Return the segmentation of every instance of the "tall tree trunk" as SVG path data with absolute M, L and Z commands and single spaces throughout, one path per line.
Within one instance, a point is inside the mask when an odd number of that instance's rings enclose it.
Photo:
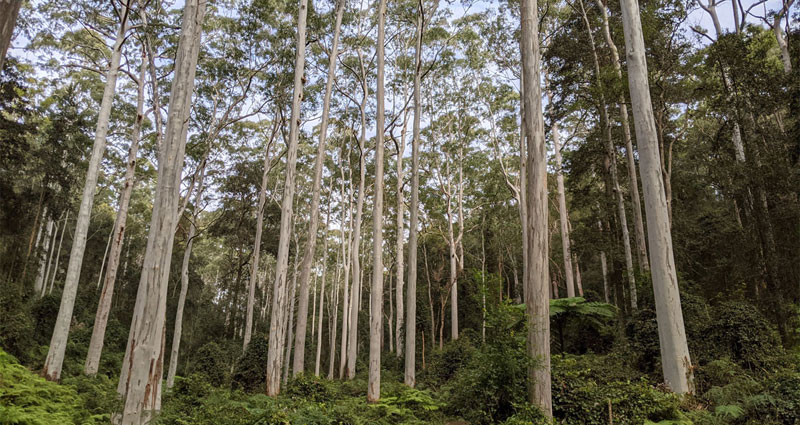
M 521 0 L 521 35 L 520 48 L 522 59 L 522 75 L 526 83 L 523 93 L 525 133 L 527 141 L 527 179 L 526 183 L 527 201 L 526 205 L 528 249 L 524 290 L 528 323 L 527 346 L 529 355 L 537 361 L 537 366 L 529 368 L 529 402 L 540 408 L 547 417 L 552 417 L 551 377 L 550 370 L 550 330 L 548 281 L 549 277 L 548 216 L 547 181 L 547 162 L 541 101 L 539 33 L 539 20 L 536 0 Z
M 2 70 L 6 55 L 11 43 L 19 11 L 22 4 L 22 0 L 2 0 L 0 3 L 0 73 Z
M 427 250 L 425 245 L 423 245 L 423 255 L 426 273 L 427 287 L 429 307 L 430 314 L 431 332 L 431 349 L 435 348 L 436 340 L 436 331 L 437 323 L 435 319 L 434 307 L 432 295 L 431 293 L 432 289 L 432 285 L 430 275 L 430 271 L 428 263 L 427 254 Z
M 167 378 L 167 388 L 172 388 L 177 368 L 182 331 L 182 325 L 184 309 L 189 283 L 189 264 L 194 240 L 196 236 L 197 220 L 198 220 L 203 196 L 206 161 L 205 160 L 201 166 L 195 196 L 195 209 L 190 220 L 190 226 L 187 236 L 187 240 L 181 267 L 181 283 L 180 290 L 174 323 L 174 328 L 170 354 Z
M 377 402 L 380 397 L 381 357 L 381 334 L 383 326 L 383 200 L 384 168 L 384 127 L 385 123 L 384 88 L 384 49 L 386 0 L 380 0 L 378 10 L 377 61 L 377 86 L 376 99 L 377 103 L 375 171 L 373 215 L 373 274 L 371 292 L 370 327 L 369 372 L 367 398 L 368 402 Z
M 40 239 L 45 227 L 44 220 L 46 216 L 47 206 L 43 204 L 44 190 L 41 190 L 34 222 L 32 226 L 31 233 L 25 258 L 23 265 L 22 276 L 24 279 L 27 269 L 28 261 L 34 248 L 39 246 Z
M 129 26 L 128 22 L 131 0 L 127 0 L 121 11 L 120 23 L 111 53 L 111 58 L 106 77 L 106 82 L 98 116 L 94 142 L 85 180 L 76 226 L 73 236 L 73 242 L 59 310 L 46 359 L 42 371 L 42 376 L 51 381 L 57 381 L 60 377 L 77 290 L 86 242 L 94 195 L 102 159 L 104 155 L 112 105 L 115 92 L 123 46 Z
M 348 345 L 347 345 L 349 333 L 348 328 L 350 322 L 349 317 L 350 310 L 349 306 L 350 294 L 350 274 L 351 260 L 349 255 L 353 230 L 353 222 L 352 211 L 353 203 L 352 180 L 352 167 L 348 159 L 349 179 L 350 188 L 347 192 L 347 204 L 345 209 L 344 204 L 345 195 L 344 172 L 344 146 L 342 146 L 340 157 L 341 188 L 342 205 L 343 203 L 341 220 L 343 227 L 341 245 L 341 259 L 344 270 L 342 284 L 343 288 L 342 301 L 342 315 L 341 336 L 340 359 L 338 374 L 339 379 L 343 379 L 347 361 Z M 330 371 L 331 369 L 330 378 L 333 377 L 333 365 L 335 357 L 334 337 L 331 344 Z M 338 315 L 338 302 L 334 304 L 334 312 Z M 334 315 L 334 329 L 336 326 L 336 318 Z M 348 148 L 348 158 L 350 151 Z
M 53 255 L 55 250 L 56 245 L 56 241 L 59 235 L 59 224 L 65 214 L 62 213 L 58 220 L 53 223 L 55 231 L 52 237 L 52 241 L 48 253 L 46 266 L 44 271 L 44 275 L 42 283 L 42 287 L 41 296 L 44 296 L 44 291 L 47 286 L 48 279 L 52 270 Z
M 601 117 L 600 118 L 603 129 L 606 153 L 609 163 L 610 182 L 612 186 L 612 191 L 616 201 L 618 218 L 622 234 L 622 239 L 624 251 L 631 309 L 635 311 L 638 307 L 638 300 L 629 231 L 623 194 L 619 182 L 617 168 L 617 152 L 612 139 L 611 124 L 605 97 L 601 93 L 599 109 Z M 594 75 L 597 85 L 602 89 L 601 71 L 594 36 L 581 0 L 580 5 L 583 19 L 589 38 L 594 67 Z
M 54 282 L 58 273 L 60 256 L 62 248 L 63 241 L 69 217 L 70 212 L 68 210 L 64 219 L 64 223 L 61 230 L 61 234 L 59 240 L 58 246 L 56 250 L 56 255 L 53 273 L 52 273 L 49 286 L 48 293 L 51 293 L 54 285 Z M 42 298 L 45 294 L 45 287 L 43 287 L 41 294 Z
M 290 131 L 287 152 L 287 162 L 281 213 L 280 235 L 276 265 L 276 271 L 268 348 L 266 395 L 274 397 L 279 394 L 282 363 L 283 345 L 286 340 L 286 325 L 285 318 L 287 307 L 287 275 L 290 238 L 294 196 L 298 141 L 304 73 L 306 40 L 306 28 L 307 0 L 299 0 L 298 23 L 295 63 L 292 109 L 290 124 Z
M 101 266 L 100 270 L 98 274 L 98 279 L 96 287 L 99 288 L 102 281 L 103 274 L 106 261 L 108 254 L 112 241 L 114 234 L 114 230 L 112 227 L 112 232 L 109 233 L 109 237 L 107 239 L 107 243 L 105 248 L 103 257 L 101 261 Z
M 144 99 L 145 81 L 149 65 L 146 55 L 146 49 L 142 45 L 142 60 L 137 85 L 137 113 L 131 133 L 131 140 L 122 191 L 120 195 L 118 210 L 114 226 L 112 243 L 108 262 L 108 266 L 99 301 L 84 369 L 84 373 L 91 376 L 97 373 L 104 342 L 104 338 L 113 295 L 116 278 L 120 262 L 120 258 L 126 227 L 128 209 L 133 188 L 135 184 L 135 175 L 139 142 L 142 123 L 144 116 Z
M 603 283 L 604 299 L 606 303 L 610 303 L 610 293 L 609 288 L 608 277 L 607 260 L 605 251 L 601 250 L 600 252 L 601 274 L 602 272 Z M 603 229 L 602 223 L 598 220 L 598 227 L 602 234 Z
M 396 268 L 396 274 L 395 295 L 397 310 L 394 332 L 396 351 L 396 355 L 399 359 L 403 354 L 403 341 L 402 332 L 404 317 L 404 274 L 405 270 L 404 260 L 405 238 L 404 218 L 405 212 L 405 203 L 403 190 L 404 184 L 403 156 L 405 151 L 406 139 L 406 125 L 404 124 L 399 144 L 397 150 L 396 169 L 397 175 L 396 198 Z M 407 122 L 406 118 L 403 122 Z M 389 325 L 391 327 L 391 321 Z
M 572 253 L 570 245 L 570 234 L 564 182 L 564 177 L 562 167 L 561 145 L 560 140 L 559 127 L 557 122 L 554 117 L 551 126 L 551 137 L 555 154 L 556 168 L 556 175 L 558 195 L 559 211 L 559 218 L 561 233 L 562 249 L 567 297 L 575 297 L 575 283 L 572 270 Z M 554 101 L 552 94 L 548 90 L 547 94 L 550 104 Z
M 635 240 L 637 249 L 637 259 L 642 270 L 649 271 L 649 262 L 645 238 L 644 223 L 641 205 L 634 152 L 626 100 L 624 94 L 621 93 L 618 100 L 623 137 L 626 148 L 626 155 L 629 178 L 631 199 L 634 221 Z M 611 35 L 609 22 L 608 11 L 601 0 L 597 2 L 603 21 L 603 31 L 606 43 L 611 51 L 612 61 L 618 80 L 622 82 L 623 76 L 617 47 Z
M 446 292 L 449 292 L 449 296 L 451 300 L 451 340 L 458 340 L 458 314 L 457 281 L 458 277 L 457 262 L 457 244 L 454 232 L 452 206 L 452 189 L 449 164 L 449 159 L 446 159 L 448 165 L 446 173 L 448 177 L 446 194 L 447 202 L 446 216 L 448 223 L 449 270 L 449 277 Z M 448 295 L 443 295 L 441 301 L 441 315 L 442 319 L 439 342 L 441 349 L 443 346 L 443 341 L 444 315 Z
M 308 310 L 309 287 L 308 283 L 314 258 L 319 220 L 319 208 L 322 174 L 324 163 L 331 94 L 337 66 L 339 34 L 345 4 L 344 0 L 338 0 L 333 41 L 329 62 L 328 73 L 323 103 L 323 110 L 321 120 L 318 146 L 315 160 L 310 218 L 308 228 L 308 238 L 303 255 L 299 279 L 300 289 L 296 333 L 294 342 L 295 348 L 293 367 L 293 375 L 295 376 L 304 371 L 305 345 Z
M 332 302 L 329 308 L 329 317 L 331 318 L 329 321 L 329 347 L 328 358 L 329 358 L 327 379 L 332 380 L 334 377 L 335 357 L 336 349 L 337 327 L 338 320 L 339 288 L 340 282 L 346 285 L 346 280 L 337 280 L 337 284 L 331 286 L 331 294 Z M 345 256 L 342 256 L 342 261 L 345 265 L 348 261 Z
M 272 145 L 282 120 L 278 118 L 280 114 L 279 111 L 275 116 L 270 138 L 265 150 L 265 154 L 256 216 L 256 227 L 250 274 L 246 312 L 246 320 L 243 339 L 243 352 L 246 351 L 248 345 L 252 337 L 253 325 L 253 314 L 255 299 L 255 292 L 260 261 L 260 251 L 263 228 L 263 220 L 269 171 L 271 171 L 271 151 Z
M 297 255 L 295 255 L 294 264 L 294 272 L 292 278 L 292 282 L 289 291 L 289 308 L 287 316 L 288 327 L 287 328 L 288 332 L 285 346 L 282 383 L 285 384 L 288 382 L 289 368 L 289 362 L 291 358 L 292 350 L 292 344 L 294 328 L 295 310 L 295 304 L 297 288 L 297 281 L 300 263 Z M 295 253 L 299 252 L 299 237 L 295 232 Z
M 160 410 L 162 377 L 166 330 L 166 303 L 169 273 L 171 263 L 177 208 L 191 102 L 206 6 L 206 2 L 187 0 L 184 9 L 184 15 L 179 41 L 169 105 L 167 128 L 159 154 L 158 182 L 139 287 L 118 389 L 124 400 L 124 406 L 121 421 L 122 425 L 149 423 L 156 411 Z
M 421 117 L 421 61 L 422 39 L 424 28 L 424 21 L 422 3 L 420 1 L 417 19 L 416 30 L 415 67 L 413 87 L 414 109 L 414 117 L 412 133 L 411 201 L 410 208 L 409 238 L 408 247 L 408 283 L 406 291 L 406 314 L 404 374 L 404 383 L 413 388 L 416 383 L 415 365 L 416 359 L 416 316 L 417 302 L 416 298 L 417 290 L 417 266 L 419 206 L 419 152 Z
M 328 246 L 328 233 L 330 224 L 331 208 L 330 206 L 332 202 L 329 202 L 326 217 L 323 239 L 323 247 L 322 270 L 321 287 L 319 290 L 319 310 L 317 328 L 317 336 L 315 368 L 315 376 L 320 376 L 320 368 L 322 341 L 322 326 L 323 320 L 325 292 L 327 268 Z M 334 345 L 330 344 L 330 350 L 334 351 Z
M 54 221 L 49 217 L 46 218 L 47 223 L 45 227 L 44 237 L 42 245 L 44 255 L 39 260 L 39 265 L 34 286 L 34 292 L 41 293 L 46 279 L 47 254 L 52 251 L 50 248 L 53 244 L 53 233 Z
M 629 84 L 639 150 L 648 227 L 647 231 L 650 251 L 653 283 L 661 352 L 661 359 L 665 382 L 668 388 L 677 393 L 694 392 L 693 371 L 687 345 L 672 246 L 671 231 L 667 214 L 656 131 L 650 95 L 644 43 L 638 5 L 634 0 L 622 0 L 621 5 L 626 45 Z
M 312 314 L 311 339 L 314 340 L 316 333 L 316 319 L 317 313 L 316 315 L 317 309 L 316 310 L 319 287 L 317 283 L 318 278 L 315 272 L 314 277 L 313 284 L 311 289 L 313 302 L 312 305 L 312 310 L 311 308 Z
M 348 247 L 350 247 L 351 239 L 353 231 L 353 194 L 352 190 L 348 190 L 347 214 L 342 206 L 342 223 L 347 223 L 346 229 L 342 231 L 342 266 L 344 269 L 344 276 L 342 280 L 342 339 L 339 351 L 339 379 L 344 378 L 345 367 L 347 364 L 347 339 L 349 335 L 350 315 L 350 268 L 351 264 Z M 335 358 L 334 352 L 337 350 L 331 342 L 331 370 L 333 370 L 333 365 Z M 342 194 L 342 200 L 344 200 L 344 168 L 342 168 L 342 184 L 341 188 Z M 335 315 L 339 311 L 337 302 L 334 306 Z M 351 179 L 350 184 L 352 189 L 352 171 L 350 171 Z M 343 167 L 344 161 L 338 166 Z M 336 327 L 336 321 L 334 320 L 334 327 Z M 337 298 L 339 293 L 337 289 Z
M 357 351 L 357 335 L 358 313 L 360 306 L 361 295 L 360 291 L 361 287 L 360 283 L 362 273 L 360 259 L 361 225 L 362 221 L 365 192 L 366 168 L 365 160 L 366 114 L 367 99 L 369 93 L 364 66 L 363 54 L 360 48 L 358 52 L 362 75 L 362 98 L 360 108 L 361 129 L 359 139 L 359 166 L 360 170 L 359 189 L 356 207 L 356 219 L 353 225 L 353 232 L 351 252 L 352 262 L 352 278 L 351 293 L 348 332 L 348 350 L 345 374 L 348 379 L 354 379 L 355 371 Z

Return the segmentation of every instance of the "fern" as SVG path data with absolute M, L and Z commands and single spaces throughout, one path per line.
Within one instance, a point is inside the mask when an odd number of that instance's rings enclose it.
M 715 408 L 715 414 L 719 416 L 727 417 L 729 418 L 736 419 L 740 417 L 744 414 L 744 410 L 741 406 L 737 405 L 720 405 Z

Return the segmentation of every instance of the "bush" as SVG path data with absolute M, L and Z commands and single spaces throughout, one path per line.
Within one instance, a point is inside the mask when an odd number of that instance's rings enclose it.
M 438 388 L 453 378 L 457 372 L 467 365 L 476 351 L 469 338 L 460 338 L 454 341 L 449 341 L 444 344 L 442 350 L 434 350 L 426 369 L 422 372 L 420 381 L 433 388 Z
M 231 377 L 233 389 L 240 389 L 248 392 L 263 391 L 267 367 L 268 339 L 262 336 L 252 339 L 243 355 L 236 363 L 232 377 Z
M 262 424 L 289 424 L 288 418 L 283 412 L 277 401 L 264 395 L 254 396 L 249 398 L 240 392 L 232 392 L 226 389 L 215 388 L 206 382 L 206 375 L 195 374 L 185 378 L 177 377 L 173 389 L 167 393 L 163 405 L 162 410 L 157 419 L 157 424 L 174 425 L 181 425 L 189 423 L 196 425 L 239 425 Z
M 643 373 L 650 374 L 660 370 L 660 349 L 658 333 L 658 328 L 655 310 L 648 308 L 641 308 L 632 314 L 625 327 L 625 334 L 630 346 L 630 350 L 635 356 L 635 365 L 637 369 Z
M 445 409 L 446 413 L 460 416 L 471 423 L 480 424 L 500 423 L 515 413 L 515 406 L 525 403 L 526 395 L 527 370 L 532 364 L 526 352 L 526 335 L 524 318 L 522 307 L 506 304 L 487 317 L 487 341 L 480 349 L 474 353 L 466 366 L 459 369 L 454 378 L 442 388 L 447 405 Z
M 29 363 L 40 360 L 37 355 L 38 341 L 33 336 L 37 335 L 37 322 L 29 313 L 30 302 L 25 301 L 28 297 L 28 288 L 33 286 L 31 281 L 16 282 L 2 281 L 3 289 L 0 293 L 0 338 L 0 345 L 11 354 L 25 363 Z
M 769 368 L 775 366 L 777 356 L 781 355 L 780 341 L 774 329 L 768 320 L 753 306 L 744 302 L 727 302 L 715 307 L 712 311 L 712 321 L 705 339 L 716 348 L 716 358 L 727 357 L 745 368 L 753 370 L 761 368 Z
M 552 423 L 541 411 L 539 408 L 526 402 L 525 404 L 515 406 L 515 413 L 502 424 L 506 425 L 548 425 Z
M 324 381 L 310 374 L 301 374 L 291 379 L 290 379 L 286 387 L 285 392 L 286 396 L 295 399 L 306 400 L 314 402 L 327 402 L 333 399 L 333 392 L 329 386 L 329 381 Z
M 227 370 L 229 366 L 224 353 L 220 346 L 214 342 L 209 342 L 201 347 L 194 356 L 194 361 L 190 363 L 189 372 L 193 374 L 200 374 L 205 375 L 209 383 L 215 386 L 222 386 L 226 380 Z
M 396 395 L 383 394 L 379 402 L 373 406 L 380 410 L 380 414 L 394 423 L 400 423 L 407 424 L 419 421 L 422 423 L 431 423 L 433 418 L 440 410 L 444 405 L 434 399 L 429 391 L 422 391 L 412 388 L 405 387 Z
M 604 425 L 609 423 L 609 415 L 613 416 L 613 423 L 639 425 L 648 420 L 656 422 L 664 420 L 679 420 L 681 416 L 679 409 L 679 400 L 678 396 L 651 385 L 644 379 L 603 381 L 598 379 L 598 375 L 592 367 L 597 362 L 585 363 L 584 359 L 592 356 L 580 356 L 554 357 L 552 364 L 552 379 L 554 415 L 562 423 L 567 424 Z

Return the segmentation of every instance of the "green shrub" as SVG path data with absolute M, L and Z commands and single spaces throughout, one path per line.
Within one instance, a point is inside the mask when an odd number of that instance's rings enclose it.
M 614 320 L 617 316 L 617 309 L 614 305 L 598 302 L 588 302 L 582 297 L 574 297 L 550 300 L 551 338 L 551 346 L 558 346 L 558 352 L 584 353 L 588 351 L 604 352 L 611 348 L 614 339 L 615 325 Z
M 193 374 L 196 373 L 205 375 L 209 383 L 215 386 L 220 386 L 224 384 L 229 366 L 224 353 L 220 346 L 214 342 L 209 342 L 201 347 L 193 357 L 193 361 L 190 363 L 189 372 Z
M 430 357 L 427 367 L 421 374 L 420 381 L 433 388 L 438 388 L 453 378 L 457 372 L 467 365 L 476 351 L 469 338 L 460 338 L 454 341 L 449 341 L 444 344 L 442 350 L 434 350 Z
M 680 420 L 679 397 L 651 385 L 645 379 L 604 381 L 599 379 L 591 365 L 584 363 L 584 356 L 553 357 L 552 368 L 552 379 L 554 415 L 561 423 L 568 424 L 604 425 L 609 423 L 609 413 L 615 424 L 624 424 L 639 425 L 648 420 L 656 422 L 664 420 Z
M 29 313 L 30 303 L 26 301 L 29 294 L 29 288 L 33 286 L 31 281 L 16 282 L 2 281 L 3 289 L 0 293 L 0 345 L 9 353 L 27 364 L 40 360 L 36 354 L 39 343 L 34 336 L 38 335 L 37 328 L 37 320 Z M 51 326 L 48 332 L 53 331 Z
M 769 379 L 766 383 L 767 390 L 765 396 L 761 398 L 761 403 L 755 403 L 752 399 L 748 406 L 751 412 L 750 417 L 757 418 L 773 419 L 782 424 L 793 425 L 800 423 L 800 373 L 796 372 L 783 372 L 777 374 Z
M 261 336 L 252 339 L 243 355 L 237 362 L 231 379 L 233 389 L 241 389 L 247 392 L 253 392 L 263 390 L 265 383 L 268 348 L 268 338 Z
M 311 374 L 301 374 L 289 380 L 285 389 L 285 395 L 290 398 L 310 401 L 315 402 L 327 402 L 333 399 L 333 393 L 330 387 L 330 381 L 325 381 Z
M 658 333 L 658 328 L 655 310 L 648 308 L 641 308 L 631 315 L 625 327 L 625 334 L 630 347 L 630 351 L 635 357 L 634 363 L 637 369 L 642 372 L 648 374 L 652 374 L 660 370 L 660 349 Z
M 776 358 L 781 354 L 780 341 L 775 330 L 767 319 L 753 306 L 744 302 L 728 302 L 716 306 L 712 311 L 712 321 L 706 336 L 708 340 L 716 349 L 716 358 L 727 357 L 744 367 L 752 370 L 774 366 Z
M 473 354 L 467 365 L 459 369 L 454 378 L 442 387 L 446 413 L 462 417 L 471 423 L 480 424 L 500 423 L 515 413 L 514 406 L 524 403 L 526 398 L 527 370 L 532 364 L 526 352 L 526 333 L 522 306 L 505 304 L 487 317 L 487 342 Z
M 435 400 L 429 391 L 423 391 L 412 388 L 405 387 L 396 395 L 384 394 L 379 401 L 372 407 L 381 410 L 381 415 L 394 422 L 406 424 L 425 420 L 420 423 L 429 423 L 440 410 L 443 406 L 443 404 Z
M 502 424 L 506 425 L 548 425 L 552 423 L 541 411 L 539 408 L 529 403 L 525 403 L 520 405 L 515 406 L 515 413 Z

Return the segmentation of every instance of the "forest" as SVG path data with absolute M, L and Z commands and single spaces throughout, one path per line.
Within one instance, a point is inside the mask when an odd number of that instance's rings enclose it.
M 233 425 L 261 424 L 618 425 L 799 425 L 800 411 L 800 2 L 780 0 L 0 0 L 0 424 Z

